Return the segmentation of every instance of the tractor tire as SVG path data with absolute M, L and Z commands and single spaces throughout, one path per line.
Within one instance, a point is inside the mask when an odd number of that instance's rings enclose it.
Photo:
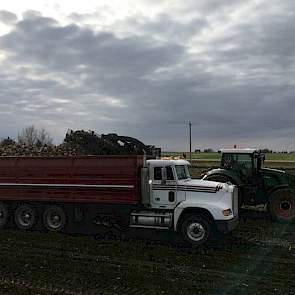
M 295 192 L 291 190 L 286 188 L 287 189 L 280 189 L 274 192 L 270 195 L 268 205 L 268 209 L 272 219 L 279 222 L 286 223 L 290 223 L 295 221 Z
M 210 222 L 204 216 L 197 214 L 193 214 L 185 217 L 182 222 L 181 227 L 181 234 L 183 239 L 192 246 L 197 247 L 207 242 L 211 234 L 212 230 L 212 228 Z

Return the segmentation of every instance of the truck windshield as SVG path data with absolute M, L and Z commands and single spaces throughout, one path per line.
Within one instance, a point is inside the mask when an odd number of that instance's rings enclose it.
M 181 180 L 185 179 L 189 179 L 191 178 L 189 173 L 188 168 L 186 165 L 176 165 L 175 167 L 178 179 Z

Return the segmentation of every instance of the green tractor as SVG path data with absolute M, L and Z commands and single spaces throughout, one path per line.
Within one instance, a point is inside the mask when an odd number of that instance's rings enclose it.
M 221 151 L 221 164 L 220 168 L 211 170 L 206 173 L 203 179 L 208 180 L 222 182 L 229 182 L 238 186 L 240 195 L 240 205 L 249 205 L 254 206 L 263 204 L 266 205 L 272 218 L 275 220 L 283 222 L 293 222 L 295 219 L 295 176 L 290 174 L 285 173 L 285 171 L 267 168 L 262 168 L 265 157 L 259 150 L 253 149 L 225 149 Z

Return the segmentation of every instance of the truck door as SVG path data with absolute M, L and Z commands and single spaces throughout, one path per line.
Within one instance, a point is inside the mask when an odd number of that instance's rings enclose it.
M 176 203 L 177 197 L 177 184 L 173 169 L 171 166 L 162 167 L 153 167 L 152 191 L 152 204 L 154 208 L 166 208 L 164 209 L 174 208 Z

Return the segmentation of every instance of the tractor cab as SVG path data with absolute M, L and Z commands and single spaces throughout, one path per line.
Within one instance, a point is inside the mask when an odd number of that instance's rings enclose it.
M 245 204 L 261 203 L 265 202 L 264 185 L 264 177 L 262 171 L 262 165 L 264 161 L 264 155 L 258 149 L 221 149 L 221 163 L 220 168 L 211 170 L 207 172 L 203 179 L 214 181 L 228 182 L 238 186 L 242 196 L 240 202 Z
M 259 150 L 253 149 L 222 149 L 221 152 L 221 169 L 231 170 L 235 173 L 240 175 L 240 177 L 244 179 L 247 183 L 253 176 L 257 176 L 260 173 L 262 164 L 263 164 L 265 156 Z

